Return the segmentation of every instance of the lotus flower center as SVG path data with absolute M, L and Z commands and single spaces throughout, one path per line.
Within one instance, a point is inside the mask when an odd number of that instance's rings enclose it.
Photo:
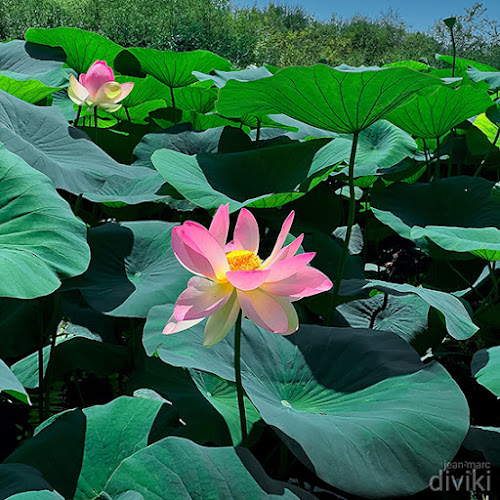
M 254 270 L 258 268 L 262 263 L 261 259 L 253 252 L 248 250 L 237 250 L 226 253 L 226 257 L 231 271 L 243 271 Z

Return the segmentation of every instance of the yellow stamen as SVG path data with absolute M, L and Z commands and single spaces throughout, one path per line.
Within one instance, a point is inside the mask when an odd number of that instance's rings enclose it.
M 258 268 L 262 263 L 261 259 L 253 252 L 248 250 L 236 250 L 227 253 L 226 255 L 229 266 L 231 271 L 241 271 L 254 270 Z

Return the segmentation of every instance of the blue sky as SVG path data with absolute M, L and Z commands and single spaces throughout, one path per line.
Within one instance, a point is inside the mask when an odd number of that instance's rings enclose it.
M 430 28 L 437 19 L 449 17 L 453 15 L 461 15 L 465 13 L 465 8 L 470 8 L 475 2 L 471 0 L 466 1 L 458 0 L 385 0 L 374 1 L 366 0 L 344 0 L 340 1 L 326 0 L 274 0 L 275 4 L 300 5 L 308 12 L 314 15 L 318 20 L 329 20 L 333 11 L 340 17 L 349 18 L 356 14 L 360 14 L 371 17 L 378 17 L 382 11 L 392 8 L 398 13 L 408 26 L 416 30 L 424 31 Z M 500 22 L 500 0 L 483 0 L 483 4 L 487 9 L 487 16 Z M 259 7 L 267 6 L 270 0 L 233 0 L 235 5 L 250 6 L 255 4 Z

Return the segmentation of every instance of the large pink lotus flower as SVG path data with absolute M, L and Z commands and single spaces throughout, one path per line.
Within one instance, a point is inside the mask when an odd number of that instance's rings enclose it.
M 196 275 L 189 280 L 187 288 L 179 297 L 175 305 L 174 312 L 163 331 L 166 335 L 190 328 L 209 316 L 204 332 L 203 345 L 214 345 L 224 338 L 235 324 L 240 308 L 246 317 L 259 326 L 275 333 L 285 335 L 295 332 L 298 328 L 298 316 L 291 302 L 329 290 L 332 286 L 330 279 L 317 269 L 307 266 L 316 253 L 296 254 L 303 239 L 303 234 L 283 249 L 284 243 L 293 221 L 294 211 L 285 220 L 271 254 L 263 262 L 258 255 L 259 245 L 259 229 L 254 217 L 246 208 L 240 211 L 235 228 L 233 241 L 226 244 L 229 227 L 229 209 L 227 204 L 219 207 L 208 230 L 196 222 L 188 221 L 174 228 L 172 234 L 172 247 L 177 258 L 183 266 Z
M 118 110 L 121 106 L 119 102 L 129 95 L 133 88 L 134 84 L 130 82 L 121 84 L 115 81 L 113 70 L 109 67 L 105 61 L 97 61 L 93 63 L 86 74 L 80 74 L 79 81 L 72 74 L 70 77 L 70 86 L 68 89 L 68 95 L 73 102 L 80 106 L 97 107 L 108 112 L 113 112 Z

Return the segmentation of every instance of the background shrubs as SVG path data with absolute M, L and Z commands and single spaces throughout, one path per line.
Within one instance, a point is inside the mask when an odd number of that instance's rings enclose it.
M 234 6 L 229 0 L 0 0 L 0 40 L 23 38 L 28 27 L 46 27 L 71 26 L 97 32 L 124 46 L 137 46 L 180 51 L 203 49 L 212 51 L 232 61 L 236 66 L 243 67 L 253 64 L 269 64 L 277 66 L 314 64 L 321 60 L 332 65 L 343 63 L 354 65 L 380 65 L 398 60 L 426 58 L 433 61 L 435 53 L 449 53 L 449 34 L 446 27 L 438 20 L 427 33 L 413 31 L 391 10 L 376 19 L 357 16 L 345 20 L 333 15 L 328 22 L 320 22 L 300 7 L 283 6 L 271 3 L 263 9 Z M 488 19 L 486 8 L 478 2 L 457 18 L 456 33 L 459 55 L 500 68 L 500 30 L 498 21 Z

